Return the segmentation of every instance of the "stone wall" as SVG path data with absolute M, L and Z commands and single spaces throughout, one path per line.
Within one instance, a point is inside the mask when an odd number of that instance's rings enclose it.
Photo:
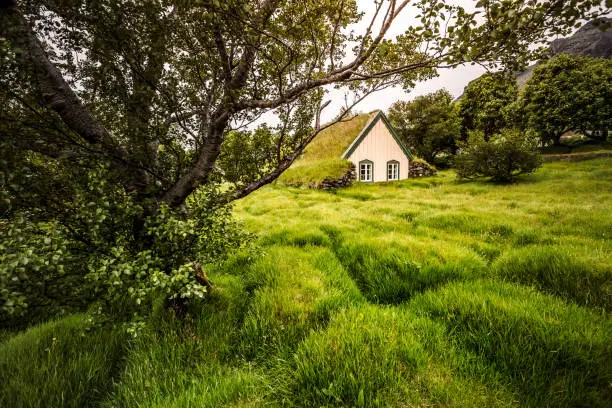
M 430 165 L 424 162 L 418 161 L 414 161 L 410 163 L 409 172 L 409 178 L 418 177 L 425 177 L 432 176 L 436 175 L 437 171 Z
M 333 179 L 327 178 L 317 185 L 317 189 L 330 190 L 346 187 L 350 186 L 356 179 L 356 172 L 354 164 L 351 164 L 351 166 L 345 174 L 341 178 L 337 179 Z
M 565 161 L 580 161 L 592 159 L 608 157 L 612 157 L 612 152 L 586 152 L 582 153 L 558 154 L 542 155 L 544 162 Z

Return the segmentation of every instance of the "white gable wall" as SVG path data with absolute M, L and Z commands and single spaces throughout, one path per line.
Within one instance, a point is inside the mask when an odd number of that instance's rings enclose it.
M 399 161 L 399 180 L 408 178 L 409 170 L 409 160 L 384 123 L 382 119 L 379 119 L 374 126 L 348 158 L 356 166 L 357 178 L 359 181 L 359 162 L 363 160 L 369 160 L 373 162 L 373 182 L 387 181 L 387 162 L 393 160 Z

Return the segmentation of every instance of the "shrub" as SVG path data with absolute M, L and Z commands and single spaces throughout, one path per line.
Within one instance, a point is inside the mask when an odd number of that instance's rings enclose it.
M 98 302 L 98 310 L 115 322 L 131 320 L 151 313 L 151 300 L 158 297 L 171 301 L 202 297 L 206 291 L 196 266 L 221 262 L 230 251 L 248 243 L 251 236 L 242 231 L 231 215 L 231 207 L 224 205 L 218 189 L 197 190 L 187 201 L 185 212 L 174 211 L 163 205 L 154 214 L 150 214 L 127 193 L 109 184 L 104 178 L 105 168 L 101 168 L 90 172 L 89 193 L 77 191 L 65 212 L 57 221 L 40 221 L 26 211 L 16 212 L 0 224 L 0 325 L 26 324 L 66 309 L 82 309 L 93 301 Z
M 454 159 L 458 177 L 469 179 L 477 177 L 489 177 L 495 181 L 512 181 L 517 175 L 531 173 L 541 166 L 542 160 L 538 150 L 537 139 L 526 133 L 507 129 L 491 137 L 489 141 L 485 141 L 481 133 L 473 132 L 470 137 L 467 147 Z

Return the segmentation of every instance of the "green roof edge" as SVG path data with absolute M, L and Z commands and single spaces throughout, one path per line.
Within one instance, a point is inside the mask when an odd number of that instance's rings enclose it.
M 390 123 L 383 112 L 380 109 L 375 116 L 366 126 L 352 143 L 342 156 L 343 159 L 348 159 L 348 158 L 360 144 L 377 122 L 381 119 L 393 137 L 409 160 L 413 160 L 413 156 L 400 139 Z

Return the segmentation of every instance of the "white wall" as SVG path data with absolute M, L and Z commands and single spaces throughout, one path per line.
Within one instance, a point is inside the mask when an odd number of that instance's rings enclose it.
M 373 162 L 373 182 L 387 181 L 387 162 L 393 160 L 399 161 L 399 178 L 404 179 L 408 178 L 409 170 L 409 161 L 401 148 L 385 125 L 382 119 L 379 119 L 365 138 L 353 152 L 348 159 L 355 164 L 357 175 L 357 179 L 359 179 L 359 162 L 363 160 L 369 160 Z

